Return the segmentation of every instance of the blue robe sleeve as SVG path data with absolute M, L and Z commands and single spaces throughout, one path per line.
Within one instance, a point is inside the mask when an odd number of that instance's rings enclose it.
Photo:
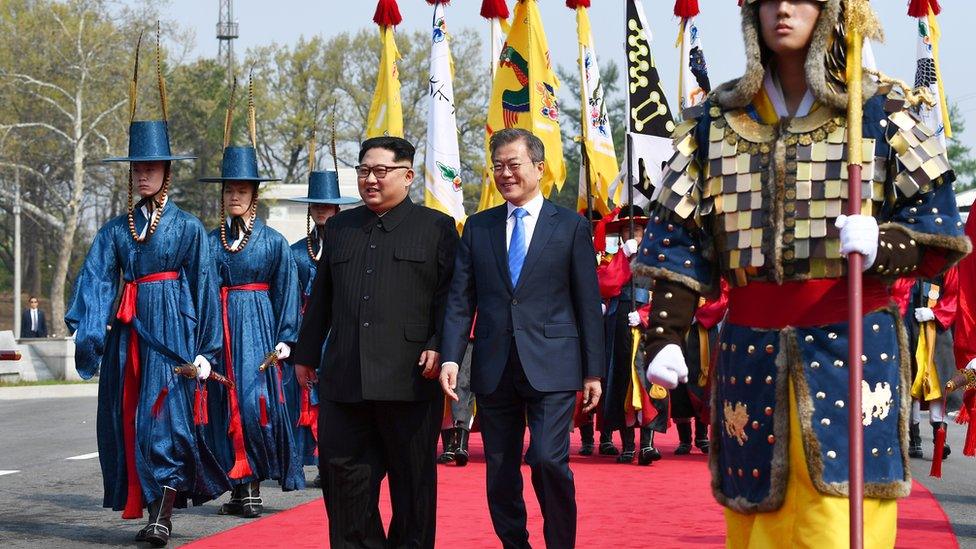
M 666 165 L 652 204 L 653 213 L 646 227 L 641 245 L 632 263 L 636 282 L 647 288 L 654 279 L 671 280 L 698 294 L 711 295 L 718 289 L 717 270 L 708 252 L 710 241 L 706 227 L 711 218 L 709 202 L 703 199 L 698 141 L 703 137 L 707 143 L 708 117 L 705 113 L 702 118 L 688 120 L 676 128 L 673 137 L 675 153 Z
M 202 355 L 213 365 L 217 364 L 222 346 L 222 311 L 220 302 L 215 260 L 212 257 L 209 239 L 205 229 L 201 223 L 194 219 L 195 223 L 189 224 L 192 231 L 187 231 L 192 241 L 182 267 L 190 289 L 197 321 L 196 328 L 197 355 Z
M 271 246 L 274 257 L 269 258 L 276 263 L 270 278 L 270 289 L 273 311 L 278 321 L 276 342 L 284 342 L 294 347 L 298 337 L 299 303 L 299 293 L 295 292 L 298 282 L 297 266 L 290 247 L 284 237 L 276 235 L 275 243 Z
M 112 223 L 98 231 L 86 257 L 84 264 L 76 279 L 74 290 L 69 309 L 64 319 L 69 331 L 75 333 L 75 362 L 78 373 L 84 379 L 89 379 L 97 373 L 105 350 L 105 344 L 108 333 L 107 327 L 112 321 L 115 312 L 112 308 L 119 288 L 120 268 L 117 252 L 112 237 Z

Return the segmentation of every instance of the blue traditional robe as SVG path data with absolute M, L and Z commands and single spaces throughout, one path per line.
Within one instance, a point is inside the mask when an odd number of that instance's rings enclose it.
M 283 490 L 301 489 L 305 486 L 299 450 L 294 442 L 293 429 L 294 421 L 290 417 L 283 388 L 284 372 L 277 367 L 271 367 L 261 372 L 258 367 L 279 342 L 293 343 L 297 337 L 299 296 L 295 289 L 298 285 L 296 266 L 287 242 L 281 234 L 256 219 L 246 246 L 235 254 L 223 249 L 218 229 L 209 234 L 212 255 L 216 262 L 219 283 L 227 300 L 225 345 L 229 335 L 231 360 L 238 398 L 244 445 L 252 474 L 231 481 L 236 484 L 271 479 L 278 480 Z M 218 455 L 229 471 L 235 460 L 233 437 L 223 436 L 231 419 L 226 399 L 214 399 L 211 391 L 210 406 Z M 268 290 L 232 290 L 234 286 L 266 283 Z M 222 368 L 226 369 L 226 351 L 221 357 Z
M 193 411 L 195 381 L 174 375 L 174 367 L 201 354 L 213 363 L 220 350 L 219 306 L 215 275 L 204 228 L 198 219 L 170 203 L 166 205 L 155 233 L 142 243 L 133 241 L 125 214 L 111 220 L 98 231 L 78 277 L 65 323 L 75 334 L 77 372 L 86 380 L 99 373 L 97 439 L 104 486 L 103 505 L 120 511 L 126 506 L 128 481 L 123 430 L 123 392 L 127 356 L 133 328 L 138 335 L 140 373 L 138 400 L 135 411 L 135 464 L 145 503 L 160 498 L 164 485 L 178 490 L 178 506 L 190 498 L 196 505 L 215 498 L 229 489 L 228 479 L 205 442 L 202 429 L 195 425 Z M 130 282 L 159 273 L 172 273 L 175 278 L 138 284 L 131 327 L 116 318 L 114 303 L 119 292 L 120 279 Z M 135 215 L 136 230 L 141 232 L 147 221 L 138 210 Z
M 307 240 L 304 238 L 291 245 L 291 251 L 296 262 L 298 279 L 297 288 L 299 292 L 300 306 L 299 327 L 301 324 L 301 319 L 305 304 L 311 292 L 311 284 L 316 275 L 317 263 L 309 254 Z M 286 376 L 285 389 L 288 400 L 290 413 L 293 419 L 301 417 L 304 399 L 306 399 L 311 407 L 318 407 L 317 383 L 311 390 L 299 386 L 294 375 L 294 365 L 290 362 L 287 367 L 290 375 Z M 295 440 L 305 465 L 317 465 L 316 449 L 317 441 L 311 429 L 317 429 L 317 425 L 299 425 L 300 421 L 296 419 L 293 424 L 296 428 Z M 322 241 L 313 237 L 313 251 L 317 251 Z M 308 421 L 317 422 L 317 413 L 312 417 L 308 417 Z M 317 369 L 319 364 L 310 365 Z

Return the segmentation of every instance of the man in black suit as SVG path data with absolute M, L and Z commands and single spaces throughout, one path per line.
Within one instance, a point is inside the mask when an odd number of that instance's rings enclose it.
M 531 467 L 532 481 L 544 518 L 544 537 L 548 548 L 569 548 L 575 546 L 576 524 L 575 486 L 569 464 L 569 436 L 576 394 L 582 387 L 585 411 L 593 410 L 599 401 L 605 368 L 603 328 L 595 256 L 587 220 L 542 198 L 539 187 L 544 169 L 544 145 L 536 136 L 522 129 L 504 129 L 491 136 L 490 147 L 496 186 L 507 204 L 468 217 L 458 249 L 444 325 L 440 382 L 445 393 L 454 400 L 458 365 L 465 351 L 473 313 L 477 310 L 470 388 L 476 393 L 487 464 L 488 505 L 495 531 L 505 548 L 529 547 L 520 469 L 526 420 L 531 437 L 525 460 Z
M 319 467 L 329 523 L 331 547 L 434 547 L 436 506 L 436 472 L 435 451 L 443 403 L 437 382 L 443 316 L 458 237 L 453 218 L 412 202 L 407 195 L 413 179 L 414 146 L 401 138 L 379 137 L 363 142 L 357 167 L 359 192 L 366 205 L 337 214 L 326 222 L 325 242 L 294 355 L 299 383 L 315 382 L 324 337 L 330 336 L 321 366 L 319 433 Z M 393 514 L 388 535 L 384 533 L 378 507 L 381 480 L 389 473 Z
M 44 312 L 38 308 L 38 299 L 34 296 L 29 296 L 29 308 L 22 313 L 21 326 L 21 338 L 43 338 L 48 336 L 48 332 Z

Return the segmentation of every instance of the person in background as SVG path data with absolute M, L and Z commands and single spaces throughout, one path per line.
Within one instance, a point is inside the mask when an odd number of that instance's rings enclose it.
M 29 307 L 21 313 L 21 338 L 42 338 L 47 337 L 48 333 L 44 311 L 39 309 L 39 303 L 36 296 L 30 295 L 28 303 Z

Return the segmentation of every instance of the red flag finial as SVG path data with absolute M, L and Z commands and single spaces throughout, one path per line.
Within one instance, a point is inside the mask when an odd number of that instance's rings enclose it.
M 435 5 L 439 3 L 441 4 L 448 5 L 450 1 L 450 0 L 426 0 L 428 4 Z
M 698 0 L 676 0 L 674 8 L 674 12 L 675 16 L 686 19 L 697 16 L 700 12 Z M 740 1 L 741 6 L 741 0 Z
M 591 4 L 591 0 L 566 0 L 566 6 L 571 9 L 575 10 L 580 7 L 589 8 Z
M 939 15 L 941 11 L 941 8 L 937 0 L 911 0 L 908 9 L 908 16 L 918 18 L 927 17 L 930 9 L 934 15 Z
M 509 15 L 509 11 L 505 0 L 483 0 L 483 1 L 480 13 L 482 17 L 490 19 L 496 18 L 503 19 L 508 19 Z
M 379 0 L 373 19 L 376 24 L 380 26 L 395 26 L 401 24 L 402 18 L 396 0 Z

